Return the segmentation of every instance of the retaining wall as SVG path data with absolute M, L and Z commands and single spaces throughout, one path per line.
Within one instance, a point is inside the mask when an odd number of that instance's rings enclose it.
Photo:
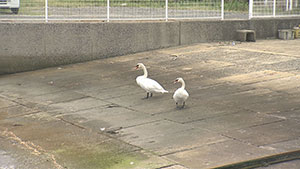
M 156 49 L 181 45 L 186 45 L 194 43 L 232 40 L 236 40 L 236 30 L 241 29 L 253 29 L 256 31 L 257 39 L 276 38 L 278 29 L 287 29 L 300 24 L 300 18 L 285 18 L 283 19 L 264 19 L 242 20 L 204 21 L 171 21 L 167 22 L 161 21 L 146 22 L 108 23 L 0 23 L 0 74 L 4 74 L 11 73 L 34 70 L 48 67 L 81 62 L 97 59 Z

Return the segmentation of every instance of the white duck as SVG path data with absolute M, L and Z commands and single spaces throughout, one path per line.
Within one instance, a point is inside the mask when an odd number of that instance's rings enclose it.
M 157 82 L 156 81 L 149 78 L 146 77 L 148 77 L 148 73 L 146 68 L 143 63 L 139 63 L 136 65 L 136 69 L 142 68 L 144 72 L 144 75 L 140 76 L 139 75 L 136 79 L 137 84 L 147 92 L 147 97 L 145 98 L 149 98 L 149 93 L 151 98 L 153 94 L 154 93 L 168 93 L 168 91 L 167 91 Z
M 178 104 L 182 104 L 182 108 L 181 106 L 182 109 L 185 105 L 185 101 L 188 99 L 189 95 L 187 91 L 185 89 L 185 83 L 183 79 L 182 78 L 178 78 L 173 82 L 175 83 L 179 82 L 183 85 L 181 87 L 176 90 L 173 96 L 173 100 L 174 99 L 176 103 L 176 107 L 178 107 Z

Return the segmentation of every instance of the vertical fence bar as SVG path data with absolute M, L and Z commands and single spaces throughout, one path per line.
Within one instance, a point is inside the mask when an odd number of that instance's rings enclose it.
M 221 19 L 224 20 L 224 0 L 221 0 Z
M 273 0 L 273 17 L 277 16 L 276 15 L 276 0 Z
M 286 11 L 288 11 L 289 7 L 289 0 L 286 0 Z
M 48 22 L 48 0 L 45 0 L 45 22 Z
M 165 21 L 168 21 L 168 0 L 165 0 Z
M 109 22 L 110 18 L 110 0 L 107 0 L 107 22 Z
M 249 0 L 249 21 L 253 16 L 253 0 Z
M 290 5 L 289 3 L 290 7 L 289 5 L 289 10 L 292 10 L 293 8 L 293 0 L 290 0 Z

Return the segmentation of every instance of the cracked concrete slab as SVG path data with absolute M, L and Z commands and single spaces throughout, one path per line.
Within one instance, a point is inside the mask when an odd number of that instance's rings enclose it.
M 173 122 L 165 120 L 160 120 L 162 121 L 156 121 L 152 123 L 148 123 L 143 125 L 141 125 L 134 127 L 122 129 L 120 131 L 120 139 L 124 140 L 125 141 L 131 142 L 131 139 L 146 139 L 152 137 L 162 137 L 167 134 L 174 134 L 174 135 L 180 132 L 186 131 L 192 129 L 193 127 L 182 124 L 180 124 Z
M 31 100 L 37 103 L 43 104 L 47 105 L 52 104 L 64 102 L 68 102 L 73 100 L 77 100 L 86 97 L 86 95 L 83 95 L 73 91 L 61 91 L 57 92 L 46 94 L 41 95 L 32 97 Z
M 160 119 L 147 114 L 135 111 L 116 105 L 107 105 L 109 106 L 95 108 L 76 112 L 77 113 L 73 113 L 62 115 L 56 116 L 75 123 L 85 127 L 93 129 L 96 131 L 100 131 L 107 132 L 128 128 L 145 124 L 153 122 L 160 120 Z
M 83 91 L 79 91 L 79 93 L 83 93 L 85 95 L 91 96 L 95 98 L 104 99 L 110 99 L 117 98 L 128 95 L 128 93 L 135 94 L 140 93 L 143 91 L 141 90 L 135 90 L 137 89 L 135 85 L 131 84 L 128 84 L 124 85 L 116 86 L 112 88 L 106 88 L 104 89 L 100 87 L 91 88 L 87 90 Z
M 202 146 L 195 149 L 185 151 L 176 153 L 175 154 L 167 155 L 167 157 L 179 162 L 180 163 L 184 164 L 190 168 L 209 168 L 216 167 L 221 165 L 233 163 L 238 162 L 242 160 L 251 159 L 258 156 L 262 156 L 271 154 L 275 152 L 268 150 L 264 150 L 255 146 L 235 140 L 227 140 L 225 141 L 211 144 Z M 237 156 L 236 152 L 239 152 Z
M 48 107 L 52 107 L 57 108 L 63 110 L 60 114 L 64 114 L 66 112 L 65 110 L 69 111 L 70 112 L 74 112 L 82 110 L 89 109 L 102 106 L 109 104 L 109 102 L 108 102 L 94 98 L 88 97 L 83 97 L 85 98 L 80 98 L 78 99 L 65 102 L 63 102 L 52 104 Z M 58 111 L 60 110 L 55 110 Z
M 33 110 L 29 108 L 22 105 L 15 105 L 17 106 L 12 106 L 4 108 L 1 108 L 0 111 L 0 119 L 18 117 L 18 116 L 22 116 L 38 112 L 37 110 Z
M 300 130 L 299 126 L 298 128 L 299 123 L 295 121 L 291 120 L 279 120 L 281 121 L 277 121 L 260 125 L 255 126 L 247 128 L 242 128 L 232 131 L 226 132 L 226 135 L 230 135 L 231 137 L 246 141 L 252 144 L 260 146 L 264 146 L 289 140 L 293 140 L 299 138 Z
M 142 166 L 151 168 L 155 168 L 172 164 L 166 160 L 158 158 L 143 151 L 138 147 L 127 144 L 100 133 L 76 126 L 71 123 L 67 123 L 44 112 L 38 113 L 38 114 L 15 118 L 15 120 L 10 119 L 3 128 L 1 126 L 1 136 L 10 142 L 14 142 L 13 146 L 16 150 L 16 155 L 22 155 L 20 151 L 24 150 L 33 155 L 40 161 L 48 162 L 51 163 L 42 168 L 108 168 L 117 164 L 117 168 L 121 168 L 125 166 Z M 19 169 L 23 163 L 18 156 L 16 156 L 18 163 L 14 163 Z M 32 168 L 37 163 L 30 163 L 23 168 Z M 17 121 L 21 124 L 16 126 L 10 124 Z M 10 153 L 12 153 L 11 149 L 6 150 Z M 27 156 L 29 158 L 33 161 L 35 159 Z M 2 120 L 2 126 L 4 124 Z M 35 166 L 41 166 L 40 164 Z
M 236 113 L 240 111 L 241 111 L 241 109 L 229 107 L 226 108 L 226 107 L 215 104 L 210 104 L 208 107 L 207 102 L 203 103 L 194 104 L 192 103 L 187 104 L 185 108 L 181 110 L 182 109 L 178 109 L 174 108 L 172 111 L 166 112 L 165 112 L 155 115 L 155 116 L 179 123 L 185 124 L 203 120 L 215 117 L 222 116 L 226 114 Z
M 171 154 L 175 154 L 198 148 L 207 145 L 225 141 L 229 139 L 217 133 L 214 133 L 206 130 L 200 129 L 187 129 L 189 130 L 179 131 L 175 133 L 167 133 L 163 135 L 149 135 L 149 137 L 141 136 L 141 134 L 137 134 L 135 135 L 131 133 L 126 130 L 121 130 L 121 134 L 127 136 L 119 138 L 132 144 L 148 149 L 150 149 L 157 154 L 161 156 L 166 156 Z
M 13 94 L 17 97 L 20 98 L 21 98 L 24 96 L 31 96 L 31 97 L 45 94 L 62 91 L 62 89 L 56 88 L 50 85 L 37 83 L 38 82 L 29 81 L 25 80 L 25 81 L 15 84 L 9 84 L 1 86 L 2 91 L 3 89 L 2 95 L 10 96 L 8 95 Z M 35 88 L 34 89 L 36 90 L 29 90 L 31 89 Z
M 283 119 L 277 117 L 271 116 L 265 114 L 253 112 L 245 111 L 241 111 L 239 112 L 222 115 L 193 122 L 189 123 L 189 125 L 200 128 L 202 128 L 214 131 L 220 132 L 225 131 L 229 131 L 231 130 L 245 128 L 253 126 L 257 126 L 270 123 L 276 122 L 283 121 Z
M 8 107 L 17 105 L 17 104 L 9 100 L 7 100 L 3 98 L 0 97 L 0 108 L 2 109 L 3 108 L 7 108 Z
M 233 46 L 229 43 L 214 43 L 175 47 L 82 63 L 51 68 L 29 72 L 0 76 L 0 167 L 47 168 L 138 168 L 168 168 L 173 169 L 192 168 L 211 168 L 242 161 L 260 158 L 270 155 L 300 149 L 299 140 L 300 136 L 299 71 L 300 55 L 298 51 L 299 40 L 286 41 L 274 40 L 259 40 L 255 43 L 237 43 Z M 169 94 L 156 94 L 148 99 L 143 99 L 147 93 L 135 83 L 136 77 L 144 73 L 133 69 L 137 62 L 142 62 L 147 66 L 150 77 L 156 80 L 169 90 Z M 180 85 L 173 84 L 174 78 L 183 77 L 186 82 L 186 88 L 190 94 L 184 109 L 176 109 L 172 94 Z M 289 166 L 293 166 L 298 162 L 291 162 Z

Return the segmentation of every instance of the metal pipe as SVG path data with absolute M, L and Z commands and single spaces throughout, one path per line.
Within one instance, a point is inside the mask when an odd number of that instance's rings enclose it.
M 289 3 L 290 7 L 289 5 L 289 10 L 292 10 L 293 8 L 293 0 L 290 0 L 290 5 Z
M 249 21 L 253 16 L 253 0 L 249 0 Z
M 276 17 L 276 0 L 273 0 L 273 17 Z
M 224 20 L 224 0 L 221 0 L 221 19 Z
M 168 21 L 168 0 L 165 0 L 165 21 Z
M 107 0 L 107 22 L 109 22 L 110 18 L 110 0 Z
M 48 0 L 45 0 L 45 22 L 48 22 Z

